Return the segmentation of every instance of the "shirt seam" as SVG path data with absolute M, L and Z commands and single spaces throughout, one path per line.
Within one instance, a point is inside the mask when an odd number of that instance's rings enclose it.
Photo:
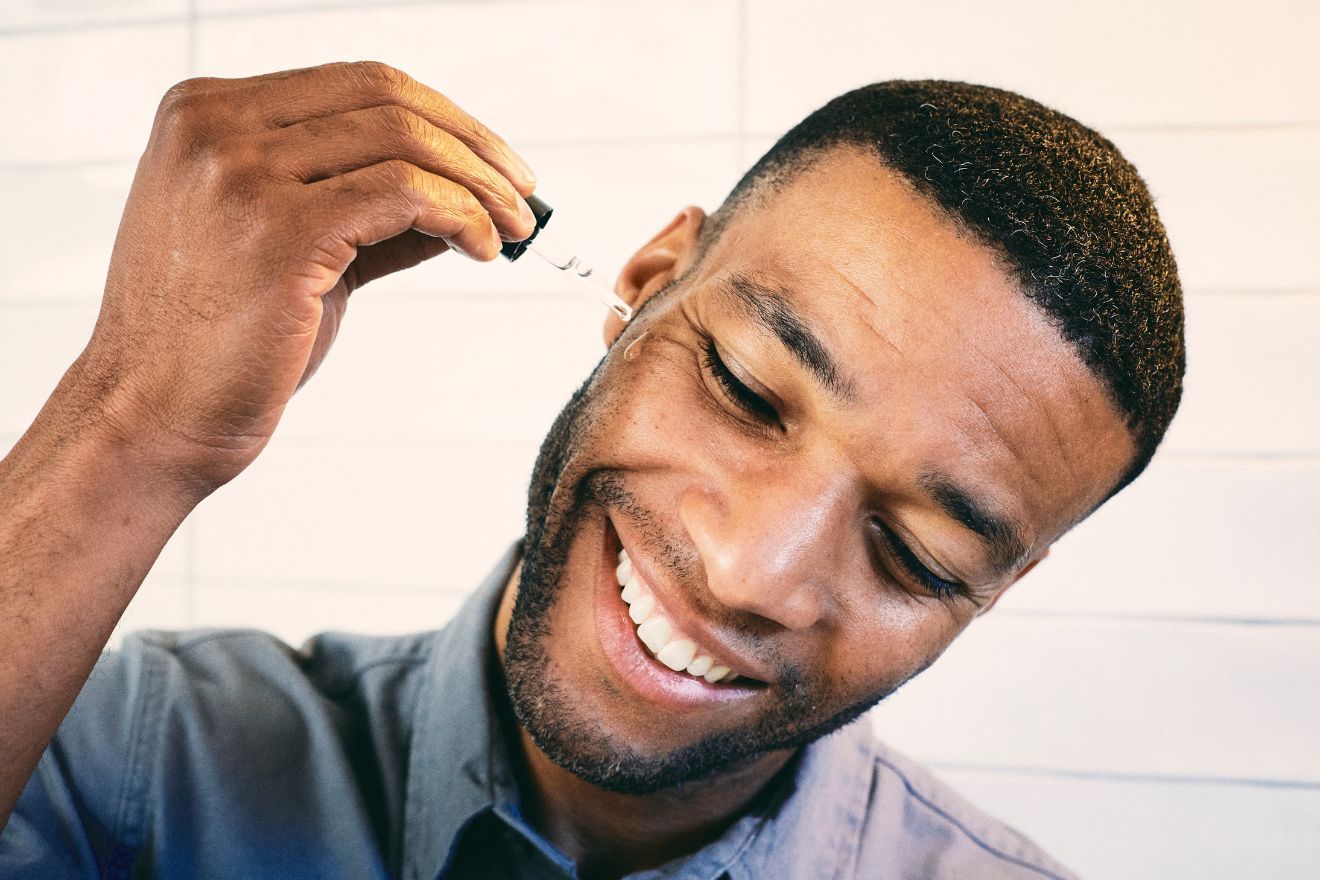
M 149 644 L 176 655 L 188 654 L 195 648 L 216 641 L 230 639 L 258 638 L 264 641 L 279 641 L 276 637 L 264 631 L 253 629 L 226 629 L 208 633 L 191 636 L 186 641 L 175 637 L 173 645 L 169 644 L 169 639 L 160 639 L 156 633 L 146 634 L 144 638 Z M 166 636 L 179 634 L 166 632 Z
M 215 641 L 234 639 L 256 638 L 263 641 L 280 641 L 275 637 L 263 631 L 243 629 L 221 631 L 195 637 L 186 642 L 176 642 L 173 646 L 165 644 L 154 638 L 149 638 L 148 643 L 179 657 L 191 654 L 194 649 Z M 377 658 L 367 661 L 361 665 L 352 667 L 344 677 L 345 682 L 342 686 L 326 690 L 327 695 L 343 693 L 356 687 L 361 676 L 365 673 L 379 666 L 394 664 L 416 667 L 426 663 L 430 655 L 429 646 L 421 657 L 414 654 L 395 654 Z M 282 643 L 297 657 L 299 650 L 286 643 Z
M 390 665 L 416 667 L 424 665 L 427 661 L 427 657 L 417 657 L 409 655 L 401 655 L 392 657 L 380 658 L 365 663 L 361 666 L 353 668 L 345 677 L 343 683 L 335 687 L 327 687 L 323 693 L 328 697 L 341 696 L 352 691 L 358 687 L 364 674 L 378 667 Z
M 716 872 L 709 875 L 717 880 L 723 877 L 732 877 L 733 870 L 763 832 L 769 823 L 769 816 L 762 816 L 758 820 L 751 832 L 743 842 L 737 846 L 727 859 L 717 865 Z
M 943 818 L 960 831 L 974 844 L 991 855 L 1004 861 L 1023 867 L 1051 880 L 1066 880 L 1066 878 L 1047 869 L 1005 852 L 984 841 L 970 830 L 961 820 L 936 804 L 920 792 L 901 769 L 880 755 L 876 755 L 875 760 L 889 769 L 900 779 L 908 793 L 919 802 Z
M 143 844 L 143 820 L 151 788 L 149 780 L 139 780 L 146 772 L 143 765 L 146 756 L 152 752 L 147 742 L 153 733 L 158 719 L 159 695 L 163 689 L 157 685 L 163 669 L 160 657 L 153 651 L 144 651 L 141 656 L 143 665 L 140 680 L 141 695 L 137 707 L 130 707 L 130 714 L 134 719 L 130 734 L 130 742 L 125 771 L 116 805 L 115 831 L 111 850 L 103 867 L 103 878 L 127 878 Z
M 871 771 L 866 781 L 864 802 L 860 805 L 861 809 L 854 814 L 855 821 L 851 822 L 852 832 L 848 845 L 842 848 L 833 876 L 839 878 L 859 876 L 859 867 L 863 836 L 867 817 L 872 815 L 880 782 L 880 762 L 870 741 L 859 744 L 859 749 L 865 754 Z

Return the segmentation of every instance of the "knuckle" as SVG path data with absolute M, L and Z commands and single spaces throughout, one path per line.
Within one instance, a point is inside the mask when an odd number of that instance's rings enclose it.
M 460 143 L 443 132 L 427 132 L 422 135 L 425 148 L 433 157 L 439 167 L 446 169 L 454 168 L 462 163 L 462 152 Z
M 186 79 L 175 84 L 166 91 L 159 104 L 158 111 L 161 115 L 176 112 L 180 105 L 199 91 L 199 80 L 194 79 Z
M 214 146 L 214 133 L 222 128 L 227 109 L 222 99 L 209 87 L 213 80 L 203 79 L 190 79 L 176 84 L 166 92 L 159 105 L 154 127 L 164 140 L 188 156 L 204 153 Z
M 473 182 L 473 194 L 479 202 L 483 200 L 493 208 L 502 207 L 512 210 L 516 213 L 517 209 L 511 195 L 512 190 L 506 186 L 502 186 L 497 176 L 489 174 L 482 174 Z
M 175 132 L 193 125 L 199 115 L 200 96 L 198 92 L 191 86 L 189 80 L 174 86 L 166 92 L 159 105 L 156 117 L 156 126 L 168 132 Z
M 415 206 L 424 204 L 425 183 L 418 168 L 403 160 L 390 160 L 380 165 L 380 172 L 385 186 L 394 191 L 409 203 Z
M 452 215 L 462 222 L 464 228 L 474 227 L 488 222 L 489 215 L 486 210 L 473 195 L 465 190 L 460 190 L 456 196 L 452 208 Z
M 463 126 L 463 139 L 477 147 L 491 151 L 500 152 L 506 149 L 501 138 L 478 120 L 473 119 Z
M 401 160 L 396 159 L 383 162 L 380 167 L 380 173 L 386 185 L 399 189 L 404 189 L 410 187 L 412 174 L 409 164 Z
M 385 99 L 389 99 L 400 95 L 406 87 L 407 76 L 396 68 L 379 61 L 362 61 L 349 64 L 351 73 L 369 92 Z
M 387 105 L 379 108 L 376 112 L 380 114 L 384 128 L 389 131 L 397 144 L 405 149 L 417 147 L 423 141 L 421 121 L 417 116 L 405 108 L 397 105 Z
M 226 137 L 204 137 L 195 139 L 191 144 L 186 159 L 189 169 L 187 179 L 197 192 L 204 194 L 209 203 L 220 206 L 228 213 L 238 212 L 247 218 L 263 217 L 270 205 L 274 178 L 264 153 L 251 139 L 240 135 L 231 135 Z
M 177 83 L 166 91 L 158 106 L 158 117 L 192 117 L 201 111 L 214 105 L 211 99 L 217 79 L 212 78 L 190 78 Z

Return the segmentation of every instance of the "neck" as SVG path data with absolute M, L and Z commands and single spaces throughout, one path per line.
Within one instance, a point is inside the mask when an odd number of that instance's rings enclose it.
M 527 731 L 518 724 L 516 737 L 507 737 L 511 747 L 519 752 L 524 814 L 533 825 L 578 865 L 581 878 L 612 878 L 653 867 L 695 851 L 718 838 L 745 810 L 792 757 L 793 751 L 770 752 L 731 770 L 650 794 L 634 795 L 608 791 L 581 779 L 560 767 L 541 751 Z M 518 565 L 506 587 L 495 622 L 495 644 L 501 664 L 522 564 Z

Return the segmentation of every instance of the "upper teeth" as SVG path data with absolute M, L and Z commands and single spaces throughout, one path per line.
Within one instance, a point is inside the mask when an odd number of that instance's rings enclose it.
M 738 676 L 728 666 L 719 664 L 693 641 L 675 630 L 667 618 L 656 612 L 656 600 L 654 595 L 634 571 L 626 550 L 620 552 L 616 575 L 618 583 L 622 587 L 621 598 L 629 607 L 629 616 L 637 626 L 637 637 L 659 661 L 674 671 L 683 671 L 712 683 L 733 681 Z

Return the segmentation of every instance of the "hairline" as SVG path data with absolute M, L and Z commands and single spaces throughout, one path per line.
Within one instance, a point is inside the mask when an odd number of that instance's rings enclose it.
M 698 234 L 697 255 L 692 265 L 683 275 L 688 276 L 703 266 L 708 253 L 721 238 L 734 218 L 789 186 L 823 159 L 838 152 L 851 150 L 876 162 L 893 174 L 940 217 L 948 221 L 965 240 L 978 245 L 988 252 L 997 266 L 1012 282 L 1019 295 L 1047 321 L 1084 369 L 1099 382 L 1107 400 L 1124 426 L 1125 433 L 1134 446 L 1128 465 L 1099 501 L 1067 528 L 1082 521 L 1139 476 L 1149 463 L 1153 449 L 1143 454 L 1139 425 L 1124 410 L 1112 382 L 1096 367 L 1087 362 L 1080 347 L 1063 333 L 1058 318 L 1029 295 L 1004 246 L 971 226 L 966 220 L 923 189 L 915 179 L 891 163 L 875 145 L 864 140 L 844 136 L 796 150 L 768 166 L 758 168 L 759 162 L 747 171 L 713 214 L 707 216 Z

